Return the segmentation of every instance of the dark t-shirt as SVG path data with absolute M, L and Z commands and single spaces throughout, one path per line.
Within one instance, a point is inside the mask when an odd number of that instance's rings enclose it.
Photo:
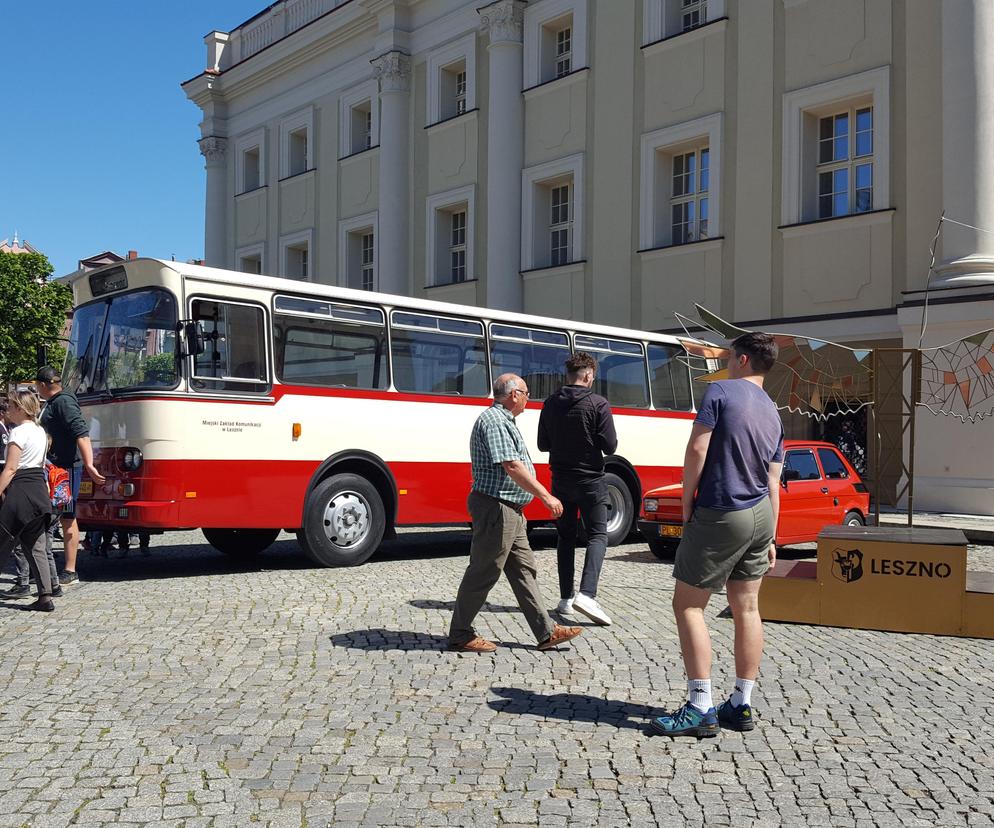
M 41 414 L 40 423 L 52 439 L 52 443 L 49 458 L 53 464 L 65 469 L 70 469 L 77 465 L 81 465 L 81 456 L 78 449 L 77 438 L 89 435 L 89 430 L 76 398 L 70 392 L 62 391 L 48 400 Z
M 768 480 L 769 464 L 783 461 L 783 426 L 775 405 L 764 390 L 749 380 L 723 380 L 711 383 L 701 403 L 695 422 L 713 429 L 699 485 L 696 506 L 726 511 L 736 511 L 752 507 L 769 495 Z

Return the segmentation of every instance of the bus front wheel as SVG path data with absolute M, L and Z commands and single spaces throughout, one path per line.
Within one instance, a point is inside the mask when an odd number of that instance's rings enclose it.
M 238 558 L 251 558 L 262 552 L 274 542 L 279 534 L 280 529 L 232 529 L 206 528 L 202 530 L 209 544 L 222 553 Z
M 358 475 L 345 473 L 332 476 L 318 483 L 309 494 L 305 506 L 304 525 L 298 533 L 298 540 L 309 557 L 318 564 L 329 567 L 355 566 L 365 562 L 377 549 L 383 537 L 386 523 L 383 502 L 377 489 L 366 479 Z

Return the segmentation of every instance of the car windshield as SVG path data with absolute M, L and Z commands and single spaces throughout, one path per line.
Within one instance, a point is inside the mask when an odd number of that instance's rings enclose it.
M 135 389 L 174 387 L 178 381 L 176 343 L 178 317 L 176 301 L 170 293 L 161 289 L 149 289 L 116 296 L 82 306 L 74 311 L 64 374 L 64 387 L 75 394 L 85 394 L 98 392 L 111 393 Z

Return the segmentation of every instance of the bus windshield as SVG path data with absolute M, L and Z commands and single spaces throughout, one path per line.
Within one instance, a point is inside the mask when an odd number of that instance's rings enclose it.
M 178 364 L 176 344 L 178 320 L 176 300 L 169 292 L 161 289 L 146 289 L 83 305 L 74 312 L 64 374 L 64 388 L 76 394 L 117 392 L 138 389 L 175 387 L 178 381 Z

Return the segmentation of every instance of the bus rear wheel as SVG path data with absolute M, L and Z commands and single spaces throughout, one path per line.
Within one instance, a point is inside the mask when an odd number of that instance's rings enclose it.
M 612 547 L 623 544 L 632 530 L 636 516 L 631 492 L 623 479 L 614 473 L 608 472 L 604 476 L 608 496 L 607 533 L 607 546 Z
M 305 506 L 304 524 L 297 536 L 302 548 L 313 561 L 326 567 L 343 567 L 361 565 L 376 551 L 384 535 L 386 520 L 382 499 L 375 486 L 361 476 L 346 473 L 332 476 L 318 483 L 308 495 Z
M 270 546 L 276 539 L 279 534 L 280 529 L 230 529 L 206 528 L 202 530 L 209 544 L 222 553 L 238 558 L 250 558 L 256 556 Z

